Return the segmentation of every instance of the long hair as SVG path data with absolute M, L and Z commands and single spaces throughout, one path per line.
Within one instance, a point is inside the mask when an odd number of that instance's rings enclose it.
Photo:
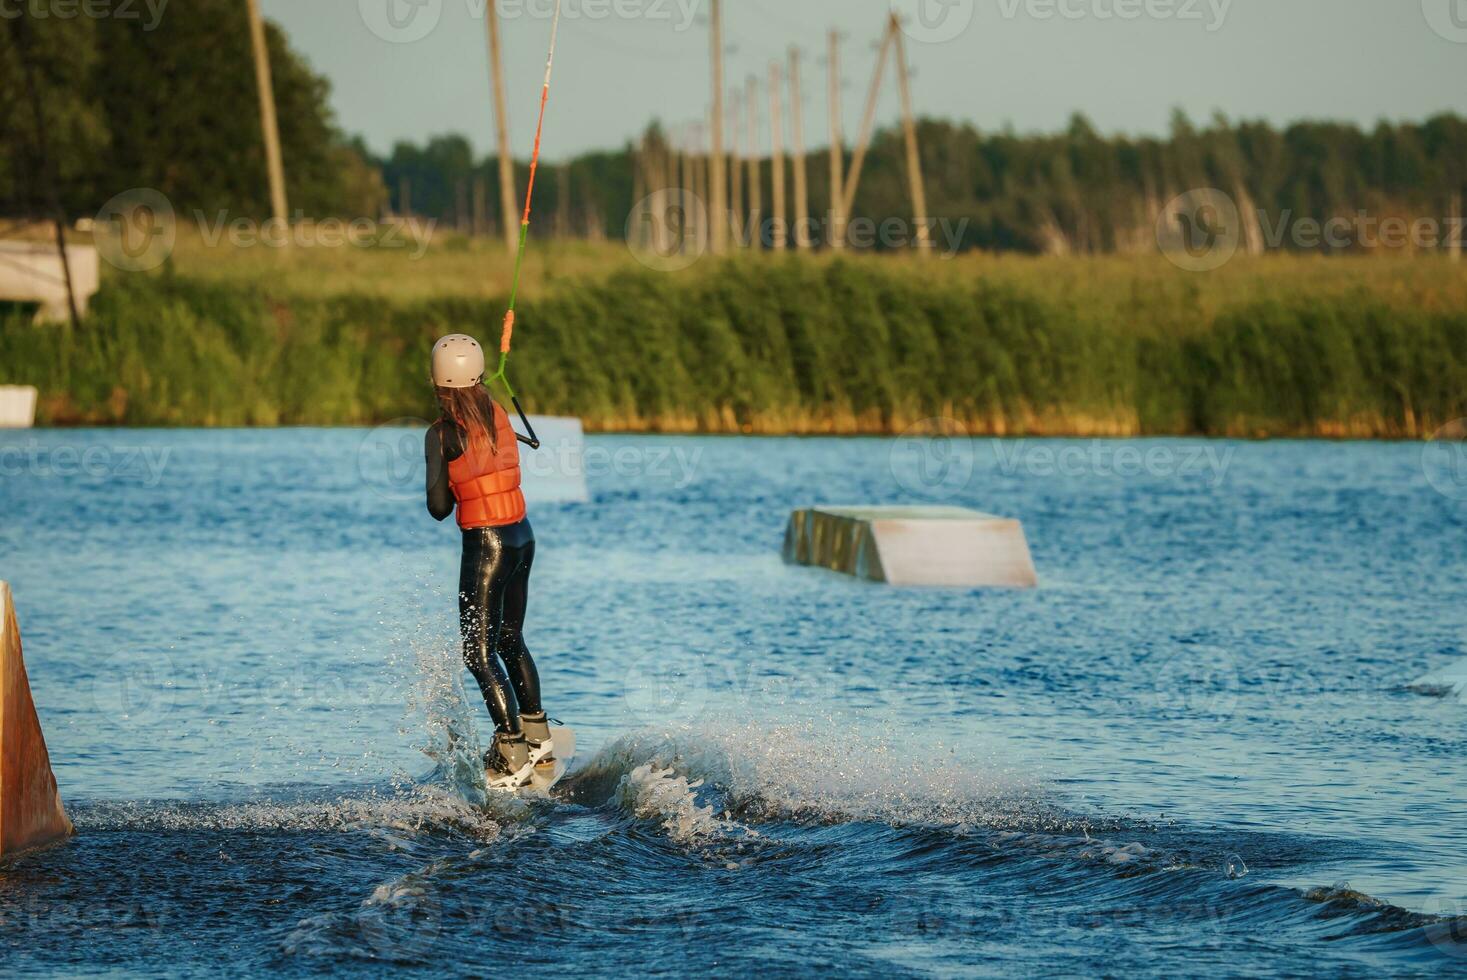
M 481 445 L 486 440 L 495 455 L 499 452 L 495 409 L 496 405 L 487 388 L 482 385 L 475 385 L 468 388 L 455 388 L 435 386 L 435 393 L 443 416 L 466 435 L 466 446 Z

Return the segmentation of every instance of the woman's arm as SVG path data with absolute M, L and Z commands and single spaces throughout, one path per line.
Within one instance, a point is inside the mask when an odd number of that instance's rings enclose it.
M 440 423 L 436 423 L 428 429 L 425 439 L 425 456 L 427 467 L 427 510 L 440 523 L 454 512 L 455 502 L 449 480 L 448 461 L 445 457 Z

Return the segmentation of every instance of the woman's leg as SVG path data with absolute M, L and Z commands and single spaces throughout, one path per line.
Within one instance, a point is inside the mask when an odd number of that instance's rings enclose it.
M 517 699 L 520 712 L 536 716 L 542 711 L 540 682 L 537 669 L 524 641 L 523 632 L 528 600 L 528 586 L 535 550 L 534 538 L 530 534 L 528 542 L 518 549 L 520 559 L 509 576 L 504 594 L 503 613 L 495 649 L 506 668 Z
M 504 613 L 506 587 L 517 564 L 515 549 L 507 549 L 497 528 L 464 532 L 460 584 L 460 623 L 463 640 L 463 660 L 476 680 L 498 732 L 518 735 L 521 731 L 518 706 L 511 692 L 507 677 L 495 652 Z

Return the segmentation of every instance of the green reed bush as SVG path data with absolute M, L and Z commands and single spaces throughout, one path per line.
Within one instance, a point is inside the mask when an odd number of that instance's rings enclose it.
M 592 428 L 677 431 L 888 432 L 943 415 L 982 433 L 1418 436 L 1467 413 L 1467 314 L 1439 302 L 1416 307 L 1367 285 L 1319 288 L 1300 264 L 1297 286 L 1203 292 L 1197 280 L 1098 264 L 1063 281 L 1001 266 L 993 276 L 858 259 L 770 261 L 747 255 L 676 276 L 618 267 L 609 275 L 545 291 L 522 302 L 511 374 L 531 410 L 580 415 Z M 219 278 L 166 275 L 109 279 L 82 327 L 33 326 L 17 312 L 0 319 L 0 382 L 36 384 L 42 391 L 40 422 L 146 425 L 361 425 L 434 413 L 423 355 L 443 332 L 469 332 L 496 348 L 503 302 L 475 295 L 385 297 L 379 292 L 289 293 Z

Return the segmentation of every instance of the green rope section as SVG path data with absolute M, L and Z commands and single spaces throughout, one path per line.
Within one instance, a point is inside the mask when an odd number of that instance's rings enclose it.
M 511 293 L 507 313 L 512 315 L 516 309 L 518 289 L 520 284 L 523 263 L 527 248 L 529 226 L 528 222 L 522 222 L 513 276 Z M 512 400 L 517 397 L 506 373 L 509 351 L 501 351 L 497 372 L 489 378 L 486 383 L 491 386 L 497 381 L 501 384 Z

